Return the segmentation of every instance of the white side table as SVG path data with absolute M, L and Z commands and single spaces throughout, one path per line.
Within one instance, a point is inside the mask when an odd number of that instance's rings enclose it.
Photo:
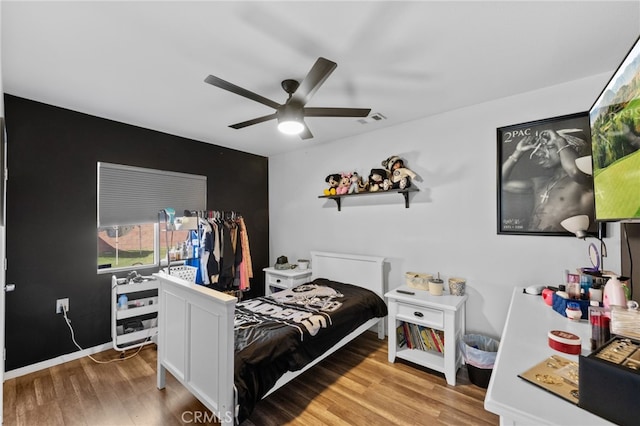
M 302 270 L 296 269 L 289 269 L 279 270 L 272 267 L 268 267 L 263 269 L 265 273 L 265 295 L 267 296 L 275 292 L 283 289 L 287 289 L 309 282 L 311 277 L 312 271 L 311 269 Z
M 467 295 L 459 296 L 454 296 L 446 292 L 441 296 L 431 296 L 428 291 L 412 289 L 407 286 L 402 286 L 395 290 L 388 292 L 385 296 L 388 300 L 388 362 L 394 362 L 396 357 L 409 361 L 445 374 L 446 380 L 449 385 L 455 385 L 457 369 L 462 365 L 462 356 L 457 347 L 457 341 L 465 334 L 465 311 Z M 444 350 L 440 352 L 432 350 L 411 349 L 406 346 L 398 347 L 397 334 L 397 328 L 404 322 L 443 331 L 444 333 Z M 398 290 L 414 293 L 408 294 L 398 292 Z

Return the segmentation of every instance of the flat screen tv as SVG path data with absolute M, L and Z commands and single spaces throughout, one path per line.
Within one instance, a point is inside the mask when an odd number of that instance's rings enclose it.
M 640 221 L 640 38 L 638 38 L 589 111 L 592 149 L 592 157 L 595 212 L 595 219 L 602 222 L 623 221 Z

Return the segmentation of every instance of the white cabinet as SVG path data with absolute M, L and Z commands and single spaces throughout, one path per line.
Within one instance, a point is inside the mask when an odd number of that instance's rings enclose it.
M 446 292 L 441 296 L 433 296 L 427 291 L 415 290 L 404 285 L 395 290 L 388 292 L 385 296 L 388 300 L 388 356 L 389 362 L 394 362 L 396 357 L 409 361 L 445 374 L 447 383 L 454 386 L 456 382 L 456 372 L 462 364 L 462 357 L 457 347 L 457 341 L 465 334 L 465 311 L 467 295 L 459 296 L 453 296 Z M 410 348 L 406 345 L 399 345 L 397 330 L 405 323 L 410 327 L 439 330 L 439 335 L 444 337 L 442 351 L 416 348 Z
M 158 331 L 157 326 L 158 298 L 157 291 L 160 283 L 154 278 L 137 283 L 126 283 L 118 284 L 119 280 L 112 275 L 112 336 L 114 349 L 120 351 L 141 346 L 146 344 L 153 343 Z M 123 295 L 128 301 L 123 305 L 118 301 Z
M 302 270 L 298 269 L 289 269 L 279 270 L 272 267 L 262 269 L 265 273 L 265 295 L 267 296 L 280 290 L 287 289 L 309 282 L 312 273 L 311 269 Z

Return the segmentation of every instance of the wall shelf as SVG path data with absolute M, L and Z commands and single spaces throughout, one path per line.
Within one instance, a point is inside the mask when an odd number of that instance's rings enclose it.
M 341 202 L 342 198 L 356 197 L 360 196 L 385 194 L 394 193 L 401 194 L 405 201 L 405 208 L 409 208 L 409 193 L 419 191 L 419 189 L 415 187 L 410 187 L 403 189 L 395 189 L 384 191 L 366 192 L 362 192 L 350 194 L 334 195 L 326 195 L 318 196 L 318 198 L 324 198 L 333 199 L 337 203 L 338 211 L 341 211 Z

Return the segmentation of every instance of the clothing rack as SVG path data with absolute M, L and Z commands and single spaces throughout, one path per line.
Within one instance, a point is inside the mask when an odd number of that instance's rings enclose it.
M 197 216 L 200 218 L 207 219 L 230 220 L 235 220 L 241 218 L 242 216 L 239 212 L 233 211 L 206 210 L 194 211 L 189 211 L 185 210 L 184 215 L 187 216 Z
M 249 246 L 244 219 L 238 211 L 208 210 L 184 210 L 181 215 L 169 208 L 170 215 L 166 210 L 159 210 L 159 223 L 165 222 L 166 230 L 170 232 L 177 230 L 173 222 L 178 223 L 179 219 L 184 217 L 197 218 L 196 230 L 198 237 L 197 249 L 199 254 L 188 260 L 190 266 L 198 266 L 196 283 L 236 296 L 240 301 L 244 292 L 250 290 L 250 278 L 253 278 Z M 211 241 L 219 245 L 225 235 L 224 248 L 233 247 L 233 251 L 225 251 L 221 257 L 222 247 L 214 251 L 205 250 L 206 241 Z M 167 238 L 167 273 L 171 273 L 172 266 L 169 252 L 173 239 L 173 235 L 170 242 Z M 207 231 L 211 236 L 212 229 L 219 229 L 212 240 L 206 240 Z M 212 274 L 208 266 L 212 266 L 216 272 Z M 231 229 L 234 234 L 231 240 L 229 233 Z M 192 264 L 194 259 L 198 259 L 196 264 Z M 222 262 L 223 257 L 227 263 Z M 227 262 L 239 262 L 231 264 Z M 216 261 L 212 264 L 208 262 Z

